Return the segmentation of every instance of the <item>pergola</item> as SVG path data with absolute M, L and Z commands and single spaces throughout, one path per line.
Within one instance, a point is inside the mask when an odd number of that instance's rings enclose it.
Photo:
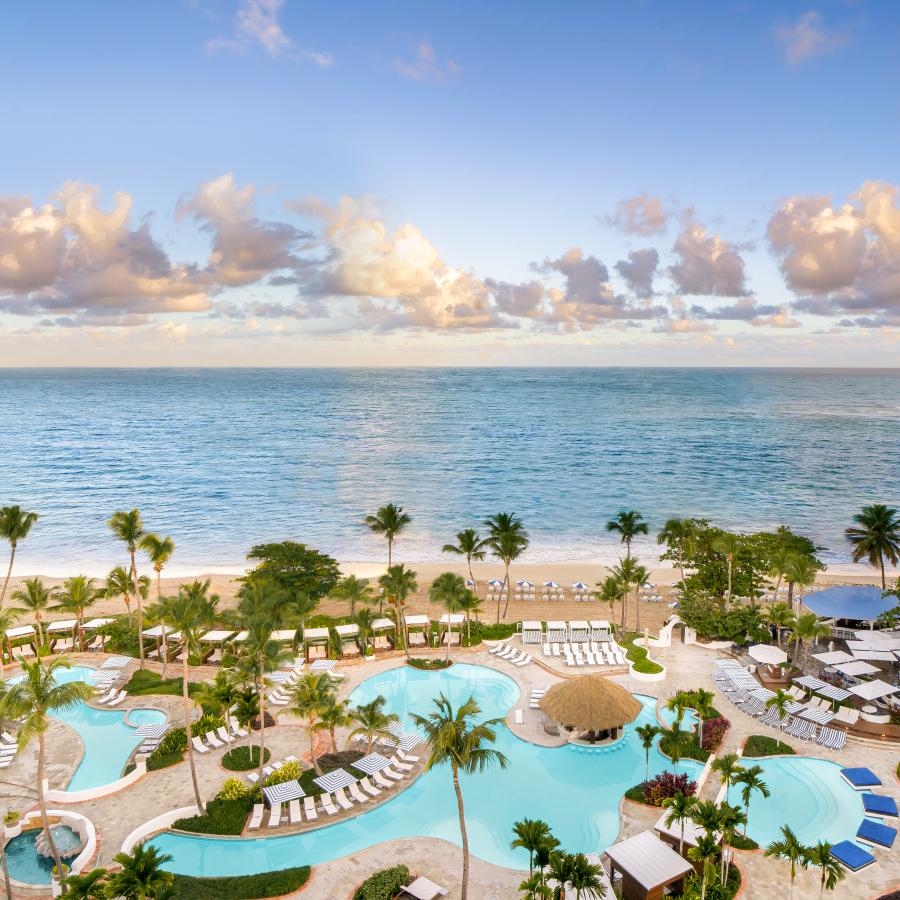
M 614 885 L 617 872 L 622 877 L 621 892 L 623 900 L 660 900 L 668 893 L 680 893 L 686 876 L 693 871 L 694 866 L 650 831 L 643 831 L 612 846 L 605 852 L 611 863 L 610 876 Z
M 54 651 L 57 651 L 57 644 L 62 640 L 62 649 L 69 647 L 74 647 L 75 641 L 75 630 L 77 626 L 77 620 L 72 619 L 68 620 L 57 620 L 49 623 L 46 628 L 47 637 L 51 639 L 51 646 Z M 55 636 L 68 631 L 68 637 L 60 638 Z
M 180 652 L 180 647 L 177 642 L 181 639 L 181 633 L 173 628 L 161 624 L 146 629 L 142 632 L 143 636 L 153 639 L 156 645 L 155 650 L 147 655 L 156 655 L 161 659 L 165 647 L 165 652 L 169 662 L 173 660 Z M 174 647 L 172 642 L 175 642 Z
M 303 639 L 305 655 L 307 659 L 313 659 L 314 656 L 320 656 L 325 659 L 328 655 L 329 629 L 326 627 L 317 627 L 303 629 Z M 317 652 L 320 648 L 322 652 L 313 653 L 314 648 Z
M 453 644 L 457 644 L 461 642 L 461 637 L 462 625 L 465 619 L 464 615 L 460 614 L 452 614 L 446 613 L 439 619 L 439 643 L 444 645 L 445 641 Z
M 341 644 L 341 656 L 348 656 L 359 655 L 360 651 L 357 641 L 359 637 L 360 631 L 359 625 L 352 623 L 334 626 L 334 630 L 338 637 Z
M 591 630 L 590 637 L 591 641 L 608 641 L 610 636 L 610 623 L 606 620 L 590 620 L 589 625 Z
M 423 614 L 413 614 L 405 617 L 406 631 L 405 639 L 407 647 L 420 646 L 428 646 L 428 637 L 427 633 L 430 626 L 430 621 L 428 616 Z
M 543 630 L 541 621 L 522 621 L 521 631 L 522 639 L 523 644 L 540 644 L 543 640 Z
M 376 650 L 381 649 L 392 649 L 396 644 L 396 623 L 387 617 L 382 617 L 374 620 L 371 624 L 371 630 L 373 637 L 373 644 Z M 393 638 L 385 632 L 394 632 Z

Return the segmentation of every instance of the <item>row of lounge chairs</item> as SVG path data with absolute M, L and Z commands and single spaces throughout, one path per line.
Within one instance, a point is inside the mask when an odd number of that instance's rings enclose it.
M 532 662 L 532 655 L 520 650 L 512 645 L 504 643 L 499 643 L 488 651 L 499 658 L 504 659 L 520 667 L 527 665 Z
M 204 736 L 202 740 L 198 735 L 191 738 L 192 745 L 196 751 L 202 754 L 220 748 L 237 740 L 248 736 L 248 731 L 240 727 L 236 722 L 232 721 L 230 734 L 224 726 L 219 726 L 214 733 L 211 729 Z
M 530 709 L 540 709 L 540 702 L 548 688 L 536 688 L 531 690 L 530 705 Z
M 592 641 L 586 642 L 546 643 L 542 645 L 544 656 L 564 657 L 568 666 L 581 666 L 588 665 L 593 666 L 612 665 L 623 666 L 628 664 L 624 653 L 614 640 L 607 642 L 598 642 Z
M 120 690 L 114 687 L 105 694 L 99 698 L 95 698 L 95 703 L 109 707 L 115 707 L 124 701 L 128 697 L 128 693 L 125 689 Z
M 4 730 L 0 735 L 0 769 L 7 768 L 11 765 L 18 751 L 17 737 Z
M 895 818 L 899 815 L 896 800 L 890 796 L 872 793 L 870 789 L 882 786 L 882 780 L 867 767 L 843 768 L 840 774 L 848 784 L 861 793 L 865 815 L 858 829 L 855 842 L 846 840 L 832 846 L 831 853 L 843 866 L 851 871 L 856 872 L 876 862 L 875 855 L 859 845 L 861 843 L 873 849 L 878 848 L 890 849 L 896 840 L 897 830 L 883 822 L 885 817 Z

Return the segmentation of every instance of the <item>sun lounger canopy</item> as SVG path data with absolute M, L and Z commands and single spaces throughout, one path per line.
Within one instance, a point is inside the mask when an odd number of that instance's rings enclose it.
M 296 634 L 296 629 L 280 629 L 272 632 L 271 639 L 277 642 L 283 643 L 292 642 Z
M 446 613 L 440 617 L 439 622 L 440 626 L 446 626 L 459 625 L 463 623 L 465 618 L 463 614 L 450 614 Z
M 606 853 L 617 869 L 627 874 L 649 891 L 674 882 L 693 871 L 692 864 L 648 830 L 618 843 L 609 848 Z
M 369 775 L 379 772 L 391 765 L 391 761 L 381 754 L 376 752 L 373 752 L 352 764 L 352 767 Z
M 319 785 L 325 791 L 332 792 L 355 783 L 357 779 L 343 768 L 338 768 L 324 775 L 314 779 L 315 783 Z
M 831 855 L 846 867 L 852 871 L 858 871 L 875 862 L 875 857 L 852 842 L 846 840 L 838 843 L 831 847 Z
M 821 618 L 847 619 L 865 621 L 873 621 L 897 605 L 896 598 L 883 598 L 881 589 L 875 586 L 847 585 L 839 585 L 804 596 L 801 603 Z
M 395 624 L 391 619 L 385 618 L 377 618 L 371 624 L 371 631 L 393 630 L 395 628 Z
M 35 630 L 33 626 L 29 625 L 24 626 L 19 626 L 5 630 L 6 637 L 11 639 L 25 636 L 35 634 Z
M 430 623 L 429 616 L 422 614 L 407 615 L 405 619 L 407 627 L 417 627 L 428 626 Z
M 864 767 L 841 768 L 840 773 L 852 786 L 857 788 L 879 786 L 883 783 L 881 780 L 871 769 Z
M 327 641 L 329 637 L 329 629 L 326 627 L 319 627 L 315 628 L 307 628 L 303 630 L 303 640 L 307 642 L 312 641 Z
M 852 655 L 844 651 L 839 650 L 817 654 L 813 654 L 813 658 L 825 665 L 833 665 L 841 663 L 851 662 L 854 658 Z
M 850 693 L 844 689 L 838 688 L 812 676 L 803 676 L 803 677 L 795 679 L 795 683 L 825 697 L 838 701 L 846 699 L 850 696 Z
M 879 671 L 879 669 L 864 661 L 858 659 L 851 662 L 836 665 L 835 669 L 842 674 L 853 677 L 862 675 L 873 674 Z
M 199 642 L 212 643 L 218 643 L 223 642 L 232 636 L 235 632 L 226 630 L 212 630 L 205 633 L 199 637 Z
M 92 630 L 104 627 L 115 620 L 111 618 L 95 618 L 83 624 L 83 629 Z
M 787 660 L 787 655 L 785 651 L 775 646 L 768 644 L 757 644 L 752 646 L 748 649 L 748 653 L 751 658 L 760 663 L 772 665 L 777 665 L 783 663 Z
M 272 786 L 263 788 L 263 792 L 267 800 L 271 806 L 279 803 L 302 798 L 306 795 L 302 787 L 296 779 L 292 779 Z
M 606 620 L 591 620 L 589 624 L 592 629 L 610 630 L 609 622 Z
M 878 679 L 862 683 L 850 688 L 850 692 L 864 699 L 872 700 L 893 694 L 898 692 L 898 688 Z
M 164 635 L 168 635 L 172 634 L 174 630 L 172 627 L 163 625 L 160 624 L 144 630 L 143 635 L 147 637 L 160 638 Z
M 344 624 L 335 626 L 334 631 L 342 638 L 351 638 L 359 635 L 360 630 L 359 625 L 352 623 L 348 624 Z
M 48 632 L 67 631 L 71 631 L 77 624 L 77 620 L 72 619 L 70 620 L 59 620 L 49 623 L 46 629 Z

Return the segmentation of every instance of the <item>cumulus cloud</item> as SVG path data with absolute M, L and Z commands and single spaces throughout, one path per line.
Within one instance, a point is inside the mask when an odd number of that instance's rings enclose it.
M 626 233 L 644 236 L 650 236 L 664 232 L 668 226 L 671 212 L 666 209 L 661 199 L 644 192 L 636 196 L 624 199 L 618 203 L 614 214 L 606 218 L 607 223 L 620 229 Z
M 486 278 L 485 285 L 493 298 L 497 308 L 502 313 L 517 318 L 540 318 L 545 312 L 543 302 L 546 295 L 546 288 L 539 280 L 534 280 L 524 283 L 512 283 Z
M 693 305 L 690 310 L 690 315 L 698 319 L 746 322 L 755 327 L 791 328 L 800 326 L 800 322 L 791 318 L 784 307 L 768 304 L 760 304 L 752 297 L 743 297 L 733 304 L 712 308 L 708 308 L 698 305 Z
M 798 296 L 796 308 L 819 316 L 845 312 L 886 317 L 900 312 L 900 187 L 882 182 L 868 181 L 838 208 L 826 196 L 798 196 L 790 198 L 774 213 L 768 224 L 767 235 L 788 287 Z
M 627 260 L 621 260 L 616 263 L 615 268 L 626 282 L 629 288 L 638 298 L 649 298 L 653 296 L 653 280 L 656 273 L 659 261 L 659 255 L 657 250 L 653 248 L 647 248 L 629 252 Z
M 828 28 L 819 12 L 815 10 L 811 10 L 798 17 L 795 21 L 779 25 L 775 31 L 775 37 L 783 46 L 786 62 L 796 65 L 814 57 L 826 55 L 838 49 L 848 41 L 848 34 L 841 30 Z
M 460 71 L 457 63 L 452 60 L 440 60 L 431 42 L 427 37 L 416 43 L 412 56 L 407 58 L 395 58 L 391 66 L 395 72 L 405 78 L 418 81 L 429 81 L 444 82 L 451 81 L 457 77 Z
M 744 261 L 737 248 L 716 235 L 709 235 L 705 227 L 695 222 L 688 222 L 676 240 L 673 249 L 678 261 L 667 270 L 680 293 L 687 295 L 732 296 L 743 296 L 747 294 Z

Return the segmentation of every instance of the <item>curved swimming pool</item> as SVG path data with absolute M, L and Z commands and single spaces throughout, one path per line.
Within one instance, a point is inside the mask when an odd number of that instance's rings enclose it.
M 619 834 L 619 800 L 628 788 L 644 779 L 644 752 L 633 728 L 654 721 L 655 698 L 638 697 L 644 706 L 636 721 L 625 729 L 624 738 L 605 750 L 576 747 L 542 748 L 517 738 L 501 723 L 495 747 L 509 758 L 509 767 L 461 777 L 471 852 L 485 861 L 513 868 L 527 868 L 527 853 L 509 848 L 512 824 L 525 816 L 546 820 L 567 851 L 599 852 L 612 844 Z M 315 865 L 394 838 L 421 836 L 438 837 L 460 845 L 455 797 L 447 769 L 442 767 L 424 774 L 390 801 L 345 821 L 301 834 L 264 838 L 227 840 L 166 833 L 151 840 L 158 850 L 172 855 L 170 870 L 189 875 L 241 875 L 305 864 Z M 357 687 L 350 696 L 351 703 L 366 703 L 380 694 L 386 698 L 387 707 L 409 723 L 408 713 L 428 714 L 434 698 L 442 691 L 456 707 L 473 693 L 482 708 L 482 718 L 503 717 L 519 697 L 519 688 L 511 678 L 490 668 L 458 663 L 445 671 L 427 672 L 404 666 L 374 676 Z M 656 748 L 650 752 L 650 776 L 666 769 L 668 761 Z M 701 766 L 686 759 L 678 768 L 696 778 Z

